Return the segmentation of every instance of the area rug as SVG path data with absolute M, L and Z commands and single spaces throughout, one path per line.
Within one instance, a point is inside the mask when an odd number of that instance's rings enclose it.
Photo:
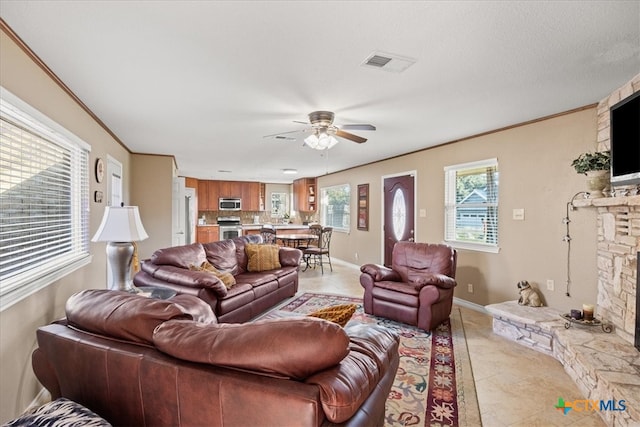
M 278 312 L 289 312 L 307 314 L 321 308 L 343 304 L 354 303 L 359 306 L 350 322 L 378 324 L 396 331 L 400 337 L 400 363 L 397 374 L 386 404 L 385 426 L 427 426 L 431 427 L 454 426 L 480 426 L 481 422 L 476 393 L 467 346 L 459 310 L 454 306 L 450 319 L 431 332 L 426 332 L 412 326 L 370 315 L 364 313 L 361 299 L 338 295 L 315 293 L 302 293 L 266 314 L 260 318 L 278 317 Z

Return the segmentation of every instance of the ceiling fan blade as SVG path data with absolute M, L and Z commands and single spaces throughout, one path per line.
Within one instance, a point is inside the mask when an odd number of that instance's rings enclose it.
M 367 139 L 341 130 L 342 129 L 337 129 L 335 134 L 339 137 L 350 140 L 357 143 L 363 143 L 367 141 Z
M 338 126 L 342 129 L 349 130 L 360 130 L 375 131 L 376 127 L 370 124 L 348 124 L 340 126 Z
M 297 120 L 293 120 L 294 123 L 304 124 L 305 125 L 309 125 L 309 122 L 306 122 Z
M 263 138 L 273 138 L 278 136 L 283 135 L 289 134 L 296 133 L 306 132 L 306 130 L 294 130 L 296 131 L 292 131 L 282 132 L 274 134 L 263 136 Z

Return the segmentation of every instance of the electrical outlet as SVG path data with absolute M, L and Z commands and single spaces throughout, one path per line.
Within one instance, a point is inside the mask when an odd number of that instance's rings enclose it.
M 474 292 L 473 288 L 473 284 L 469 283 L 468 286 L 468 293 L 472 293 Z
M 554 291 L 554 288 L 555 284 L 553 279 L 547 279 L 546 283 L 547 289 L 547 290 Z

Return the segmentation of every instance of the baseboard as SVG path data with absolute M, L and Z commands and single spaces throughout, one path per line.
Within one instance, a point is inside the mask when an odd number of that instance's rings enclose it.
M 331 260 L 337 264 L 350 268 L 360 271 L 360 265 L 354 264 L 344 260 L 337 258 L 332 257 Z
M 461 299 L 457 297 L 454 297 L 453 300 L 454 303 L 461 306 L 486 314 L 490 314 L 488 312 L 483 305 L 478 304 L 465 300 Z

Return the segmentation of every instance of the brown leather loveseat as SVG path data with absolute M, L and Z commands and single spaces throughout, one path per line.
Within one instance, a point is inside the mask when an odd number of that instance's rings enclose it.
M 180 295 L 168 300 L 158 300 L 118 291 L 86 290 L 72 296 L 67 303 L 65 320 L 39 328 L 37 332 L 38 347 L 31 358 L 37 379 L 50 391 L 53 399 L 64 397 L 85 406 L 116 426 L 327 426 L 331 425 L 368 426 L 382 425 L 386 400 L 396 374 L 399 361 L 397 334 L 385 328 L 368 325 L 340 326 L 325 320 L 307 317 L 292 317 L 257 321 L 245 324 L 218 324 L 209 306 L 199 299 L 189 295 Z
M 279 267 L 271 270 L 249 271 L 248 265 L 249 259 L 245 250 L 248 245 L 254 245 L 262 243 L 261 235 L 251 235 L 204 244 L 197 243 L 188 245 L 160 249 L 153 253 L 150 259 L 141 262 L 141 271 L 134 276 L 134 285 L 139 286 L 159 286 L 171 288 L 182 294 L 188 294 L 197 296 L 209 304 L 212 308 L 219 322 L 232 323 L 246 322 L 282 301 L 297 293 L 299 268 L 302 252 L 294 248 L 281 247 L 278 251 Z M 220 278 L 206 271 L 194 271 L 193 267 L 199 266 L 206 261 L 220 271 L 230 273 L 233 277 L 234 285 L 228 289 Z

